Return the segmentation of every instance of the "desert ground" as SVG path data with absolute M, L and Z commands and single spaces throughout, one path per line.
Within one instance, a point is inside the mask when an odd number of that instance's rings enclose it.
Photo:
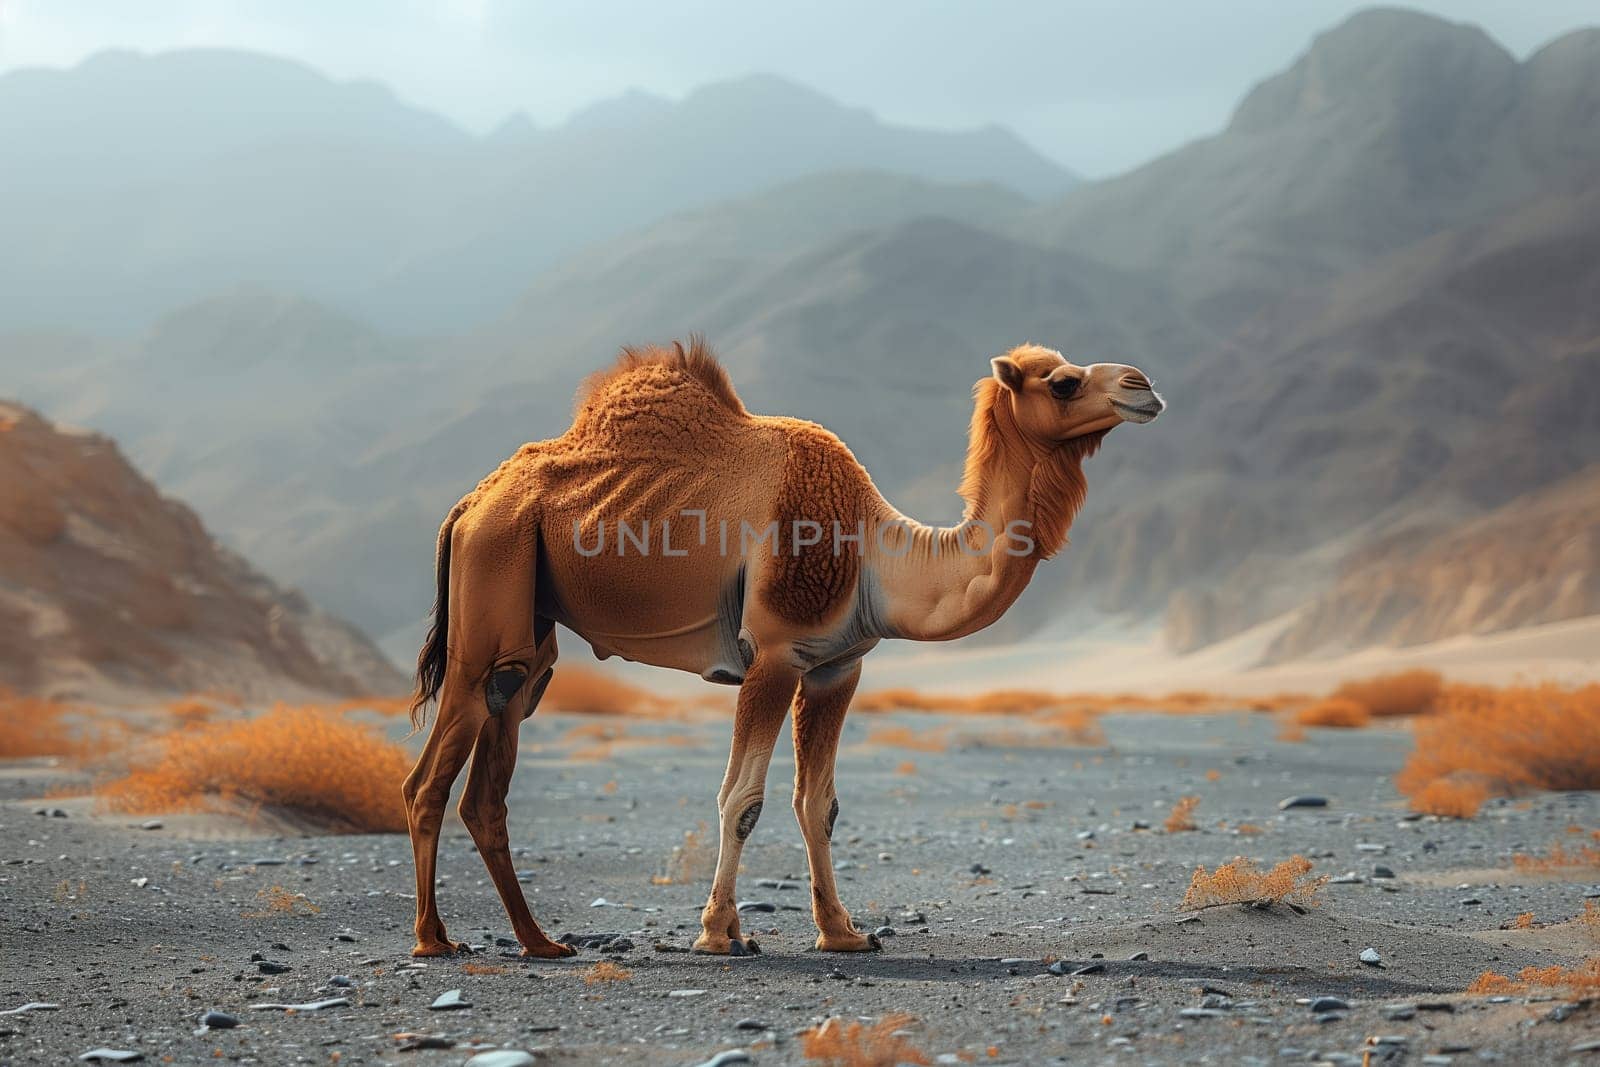
M 1407 726 L 1310 731 L 1303 742 L 1281 741 L 1272 716 L 1246 713 L 1106 715 L 1103 738 L 1076 745 L 1005 720 L 902 713 L 852 715 L 839 764 L 841 811 L 833 843 L 842 892 L 859 925 L 882 935 L 882 953 L 834 956 L 813 951 L 804 851 L 787 803 L 793 761 L 781 747 L 769 777 L 766 813 L 745 852 L 738 892 L 762 955 L 727 959 L 689 954 L 709 880 L 714 803 L 729 727 L 715 716 L 673 722 L 539 713 L 528 724 L 510 801 L 512 845 L 532 907 L 548 931 L 585 944 L 577 958 L 553 962 L 516 959 L 507 919 L 465 832 L 452 816 L 441 847 L 441 908 L 452 935 L 476 949 L 464 958 L 410 960 L 414 879 L 405 835 L 316 835 L 271 814 L 118 816 L 70 794 L 83 773 L 48 759 L 10 762 L 0 783 L 0 1063 L 67 1063 L 96 1048 L 141 1054 L 147 1062 L 460 1064 L 487 1050 L 527 1051 L 477 1063 L 782 1064 L 825 1062 L 814 1028 L 878 1027 L 876 1049 L 838 1062 L 927 1063 L 1582 1063 L 1600 1050 L 1600 1008 L 1569 990 L 1517 988 L 1497 996 L 1466 993 L 1481 973 L 1582 963 L 1600 941 L 1578 917 L 1600 892 L 1600 867 L 1523 870 L 1512 862 L 1600 826 L 1600 793 L 1547 793 L 1492 801 L 1470 822 L 1411 815 L 1392 782 L 1412 742 Z M 1299 854 L 1330 879 L 1310 906 L 1180 908 L 1194 871 L 1244 856 L 1268 867 Z M 1187 831 L 1164 827 L 1180 797 L 1197 797 Z M 1290 797 L 1322 798 L 1324 807 L 1284 807 Z

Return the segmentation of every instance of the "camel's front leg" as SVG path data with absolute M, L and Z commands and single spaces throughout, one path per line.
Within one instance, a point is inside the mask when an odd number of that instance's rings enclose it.
M 742 939 L 735 899 L 735 884 L 742 847 L 758 820 L 763 802 L 766 775 L 772 752 L 797 684 L 797 673 L 786 664 L 777 664 L 757 659 L 752 665 L 739 692 L 729 764 L 718 796 L 720 843 L 716 873 L 709 898 L 702 915 L 703 932 L 693 945 L 696 952 L 719 954 L 743 954 L 759 951 L 754 941 Z
M 882 948 L 876 936 L 858 931 L 838 896 L 831 858 L 831 836 L 838 809 L 834 781 L 834 768 L 841 728 L 861 674 L 859 661 L 843 673 L 809 674 L 801 682 L 793 726 L 796 759 L 794 809 L 804 835 L 810 869 L 814 919 L 820 932 L 815 946 L 822 951 L 864 951 Z

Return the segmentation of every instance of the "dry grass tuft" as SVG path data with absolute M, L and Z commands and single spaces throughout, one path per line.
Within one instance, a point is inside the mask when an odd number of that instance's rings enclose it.
M 1308 735 L 1305 726 L 1292 719 L 1285 718 L 1280 721 L 1280 727 L 1276 736 L 1276 740 L 1287 743 L 1301 743 L 1306 741 Z
M 944 729 L 924 730 L 915 730 L 902 726 L 882 726 L 869 730 L 865 743 L 869 745 L 896 747 L 915 751 L 934 752 L 946 751 L 949 747 L 948 731 Z
M 1584 933 L 1592 940 L 1600 940 L 1600 906 L 1596 905 L 1595 901 L 1586 899 L 1584 903 L 1584 910 L 1576 919 Z
M 663 871 L 650 879 L 653 885 L 667 885 L 701 883 L 709 879 L 715 872 L 718 845 L 709 831 L 706 823 L 702 820 L 696 829 L 684 832 L 682 843 L 675 847 L 665 863 Z
M 203 810 L 220 802 L 242 802 L 291 811 L 350 832 L 398 832 L 407 827 L 399 789 L 411 762 L 405 750 L 364 726 L 350 721 L 325 708 L 279 706 L 259 718 L 184 729 L 157 739 L 149 764 L 97 789 L 102 804 L 111 811 L 128 812 Z
M 1436 671 L 1425 669 L 1412 669 L 1343 683 L 1334 690 L 1332 699 L 1344 699 L 1360 705 L 1374 718 L 1423 715 L 1433 712 L 1444 689 L 1443 677 Z
M 603 960 L 596 963 L 584 973 L 584 984 L 593 985 L 602 983 L 628 981 L 632 976 L 632 972 L 611 961 Z
M 77 754 L 83 746 L 64 720 L 76 710 L 71 705 L 51 699 L 19 695 L 0 688 L 0 758 L 22 758 Z
M 509 974 L 509 968 L 502 965 L 480 963 L 468 961 L 462 964 L 460 971 L 465 974 L 479 976 L 495 976 Z
M 932 1063 L 925 1053 L 911 1044 L 901 1031 L 916 1020 L 907 1014 L 886 1015 L 870 1025 L 857 1020 L 845 1021 L 837 1017 L 830 1017 L 821 1024 L 800 1034 L 802 1053 L 806 1059 L 819 1061 L 833 1067 L 895 1067 L 902 1064 L 927 1065 Z
M 1519 914 L 1512 923 L 1510 928 L 1522 930 L 1531 929 L 1536 925 L 1535 914 L 1530 911 Z
M 243 918 L 266 918 L 282 916 L 306 916 L 318 914 L 321 909 L 313 903 L 302 893 L 293 892 L 280 885 L 273 885 L 258 890 L 257 897 L 262 903 L 259 911 L 242 913 Z
M 1444 778 L 1433 781 L 1410 797 L 1412 809 L 1423 814 L 1460 819 L 1467 819 L 1475 816 L 1488 796 L 1488 789 L 1479 781 Z
M 1335 696 L 1318 701 L 1300 710 L 1295 716 L 1295 722 L 1303 726 L 1354 729 L 1367 726 L 1371 720 L 1371 714 L 1365 705 L 1348 698 Z
M 1449 686 L 1440 695 L 1437 712 L 1416 724 L 1416 747 L 1396 779 L 1398 790 L 1415 800 L 1440 780 L 1477 783 L 1487 795 L 1512 795 L 1531 790 L 1576 791 L 1600 789 L 1600 683 L 1571 688 L 1548 684 L 1504 689 L 1476 686 Z
M 1199 796 L 1186 796 L 1179 799 L 1174 805 L 1164 823 L 1165 830 L 1170 833 L 1195 831 L 1197 827 L 1192 816 L 1200 801 Z
M 1202 866 L 1197 867 L 1180 908 L 1189 911 L 1230 904 L 1264 907 L 1282 901 L 1301 906 L 1311 906 L 1317 903 L 1317 895 L 1327 881 L 1327 876 L 1311 878 L 1312 863 L 1303 856 L 1296 855 L 1263 873 L 1254 862 L 1240 857 L 1209 872 Z
M 1516 870 L 1527 872 L 1545 872 L 1583 868 L 1600 868 L 1600 848 L 1581 846 L 1569 849 L 1558 843 L 1552 846 L 1547 854 L 1542 856 L 1517 853 L 1511 857 Z
M 216 713 L 218 707 L 210 700 L 195 696 L 189 696 L 170 702 L 165 708 L 178 726 L 198 725 L 210 721 Z
M 1555 966 L 1540 968 L 1530 966 L 1523 969 L 1513 978 L 1487 970 L 1476 978 L 1467 989 L 1467 993 L 1481 995 L 1503 995 L 1524 993 L 1536 989 L 1563 989 L 1575 997 L 1592 996 L 1600 992 L 1600 958 L 1591 958 L 1578 968 Z

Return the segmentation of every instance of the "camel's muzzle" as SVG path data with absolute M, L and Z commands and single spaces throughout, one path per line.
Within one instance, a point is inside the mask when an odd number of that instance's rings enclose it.
M 1125 392 L 1121 397 L 1112 397 L 1110 403 L 1124 421 L 1143 424 L 1152 421 L 1164 411 L 1166 405 L 1161 396 L 1152 389 Z

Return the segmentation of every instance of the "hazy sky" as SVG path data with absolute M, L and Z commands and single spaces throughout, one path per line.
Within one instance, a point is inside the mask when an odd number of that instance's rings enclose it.
M 1049 0 L 942 3 L 907 0 L 663 0 L 544 2 L 474 0 L 0 0 L 0 67 L 70 65 L 108 46 L 158 50 L 189 46 L 232 46 L 297 57 L 338 78 L 371 78 L 387 83 L 406 99 L 482 131 L 520 108 L 540 124 L 555 123 L 586 103 L 636 87 L 675 98 L 708 81 L 754 72 L 775 72 L 898 122 L 946 127 L 1004 123 L 1054 158 L 1092 177 L 1113 173 L 1219 127 L 1249 85 L 1293 60 L 1314 34 L 1367 5 L 1336 0 Z M 1426 0 L 1408 5 L 1482 26 L 1520 58 L 1567 29 L 1600 22 L 1596 0 Z

